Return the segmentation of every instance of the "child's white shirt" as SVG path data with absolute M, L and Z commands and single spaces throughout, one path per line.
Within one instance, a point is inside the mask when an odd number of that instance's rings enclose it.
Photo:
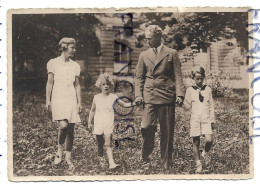
M 214 104 L 212 96 L 212 91 L 210 87 L 208 86 L 203 90 L 196 86 L 191 86 L 193 87 L 188 87 L 185 96 L 184 104 L 187 109 L 191 108 L 191 120 L 197 121 L 206 119 L 207 117 L 211 123 L 215 123 Z M 204 99 L 202 103 L 199 98 L 199 94 L 201 91 L 201 95 L 205 98 Z

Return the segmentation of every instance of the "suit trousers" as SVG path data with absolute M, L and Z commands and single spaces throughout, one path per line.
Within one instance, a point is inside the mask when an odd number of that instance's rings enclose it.
M 154 146 L 154 138 L 156 130 L 156 126 L 159 121 L 160 127 L 160 143 L 161 159 L 163 166 L 167 166 L 167 167 L 171 166 L 172 161 L 173 145 L 173 139 L 175 119 L 175 103 L 170 103 L 172 104 L 145 104 L 144 107 L 144 111 L 141 126 L 141 130 L 143 138 L 142 158 L 144 159 L 149 157 L 148 156 L 152 153 Z

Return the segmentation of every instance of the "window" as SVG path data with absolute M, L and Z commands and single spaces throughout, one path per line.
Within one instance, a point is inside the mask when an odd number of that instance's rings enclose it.
M 130 44 L 125 40 L 114 40 L 114 74 L 123 75 L 129 74 L 130 70 L 131 62 L 131 55 L 132 49 L 130 48 Z
M 202 53 L 207 53 L 207 47 L 202 47 Z

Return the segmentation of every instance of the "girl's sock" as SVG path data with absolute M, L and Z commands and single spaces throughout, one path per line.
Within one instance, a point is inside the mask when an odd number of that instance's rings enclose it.
M 65 153 L 65 157 L 66 161 L 71 161 L 71 152 L 70 151 L 66 151 Z
M 72 162 L 71 161 L 71 152 L 70 151 L 66 151 L 65 154 L 65 159 L 67 163 L 69 166 L 69 170 L 74 170 L 74 166 Z
M 63 151 L 64 149 L 64 145 L 60 145 L 59 143 L 58 147 L 58 150 L 55 157 L 54 164 L 59 164 L 62 160 Z
M 107 153 L 109 161 L 109 163 L 110 167 L 115 165 L 115 163 L 113 159 L 112 148 L 109 146 L 107 146 Z

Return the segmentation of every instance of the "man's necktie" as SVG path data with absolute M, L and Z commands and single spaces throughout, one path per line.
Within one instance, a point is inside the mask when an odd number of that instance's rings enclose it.
M 157 58 L 158 51 L 157 48 L 153 48 L 154 52 Z

